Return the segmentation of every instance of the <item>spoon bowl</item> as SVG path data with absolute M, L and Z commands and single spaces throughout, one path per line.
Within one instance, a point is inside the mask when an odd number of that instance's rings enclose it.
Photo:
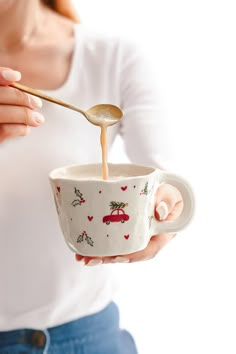
M 89 116 L 90 121 L 92 124 L 101 126 L 102 125 L 109 126 L 113 125 L 117 123 L 122 119 L 123 115 L 123 114 L 122 110 L 118 107 L 114 105 L 110 104 L 98 104 L 88 109 L 86 112 Z
M 27 86 L 22 85 L 18 83 L 12 83 L 10 86 L 22 91 L 38 97 L 48 101 L 62 106 L 80 113 L 91 123 L 97 126 L 108 126 L 113 125 L 119 122 L 123 117 L 123 111 L 117 106 L 110 104 L 99 104 L 92 107 L 85 111 L 71 104 L 53 97 L 49 96 L 38 90 L 36 90 Z

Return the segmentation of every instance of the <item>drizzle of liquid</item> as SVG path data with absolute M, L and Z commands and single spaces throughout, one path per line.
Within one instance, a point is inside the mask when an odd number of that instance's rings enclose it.
M 105 125 L 101 125 L 101 133 L 100 138 L 102 153 L 102 178 L 105 180 L 109 179 L 108 178 L 108 172 L 107 155 L 107 126 Z
M 92 115 L 92 119 L 93 118 L 96 125 L 100 126 L 101 129 L 100 140 L 102 152 L 102 178 L 107 181 L 109 175 L 108 171 L 107 156 L 107 127 L 116 123 L 117 123 L 117 118 L 113 116 L 109 110 L 102 110 L 97 114 Z

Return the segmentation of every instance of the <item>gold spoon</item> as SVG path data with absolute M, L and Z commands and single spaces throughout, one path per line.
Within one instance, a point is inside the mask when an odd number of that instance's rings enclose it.
M 80 113 L 91 123 L 98 126 L 109 126 L 113 125 L 117 123 L 122 119 L 123 115 L 122 110 L 118 107 L 114 105 L 110 104 L 99 104 L 92 107 L 85 111 L 71 104 L 53 97 L 46 95 L 40 91 L 34 89 L 17 83 L 12 83 L 10 86 L 18 89 L 19 90 L 41 98 L 48 101 L 62 106 Z

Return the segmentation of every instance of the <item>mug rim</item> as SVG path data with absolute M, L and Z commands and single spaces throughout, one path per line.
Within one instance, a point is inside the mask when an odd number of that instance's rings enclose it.
M 65 165 L 54 169 L 49 172 L 49 177 L 52 181 L 60 179 L 61 180 L 69 180 L 89 181 L 89 178 L 92 177 L 92 181 L 96 181 L 108 183 L 115 182 L 126 179 L 131 179 L 143 177 L 152 175 L 158 168 L 153 166 L 147 165 L 128 163 L 108 163 L 109 175 L 111 177 L 119 177 L 119 175 L 114 173 L 114 168 L 126 169 L 130 169 L 132 173 L 125 175 L 127 176 L 122 176 L 118 179 L 110 179 L 106 180 L 102 179 L 102 163 L 87 163 L 85 164 L 75 164 Z M 87 168 L 100 170 L 99 176 L 91 174 L 92 175 L 82 176 L 82 175 L 77 177 L 69 176 L 67 175 L 68 171 L 72 172 L 76 169 L 81 169 L 85 171 Z M 111 171 L 113 167 L 113 175 Z M 136 171 L 136 174 L 133 172 Z

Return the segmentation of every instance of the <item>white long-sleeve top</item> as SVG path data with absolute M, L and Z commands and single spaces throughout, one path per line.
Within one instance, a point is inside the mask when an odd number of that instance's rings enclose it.
M 32 130 L 29 136 L 12 139 L 0 145 L 0 331 L 22 328 L 43 328 L 57 325 L 99 311 L 112 300 L 116 286 L 111 272 L 113 267 L 104 265 L 93 267 L 84 266 L 75 261 L 74 255 L 65 244 L 59 225 L 48 178 L 49 173 L 53 168 L 76 163 L 80 164 L 101 161 L 100 136 L 100 129 L 90 124 L 80 114 L 44 101 L 42 111 L 46 121 L 41 127 Z M 158 114 L 157 96 L 143 59 L 135 47 L 118 38 L 91 33 L 81 25 L 75 25 L 75 47 L 69 75 L 65 83 L 58 89 L 48 93 L 85 109 L 99 103 L 109 103 L 121 106 L 125 114 L 121 124 L 108 128 L 108 145 L 110 149 L 117 134 L 121 134 L 128 156 L 132 162 L 157 166 L 167 151 L 164 136 L 164 124 Z

